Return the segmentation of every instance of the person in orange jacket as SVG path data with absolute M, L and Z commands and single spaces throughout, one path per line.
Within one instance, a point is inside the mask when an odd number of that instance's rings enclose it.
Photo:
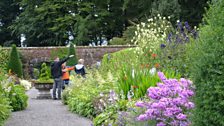
M 66 84 L 68 87 L 69 83 L 69 80 L 70 76 L 69 71 L 74 70 L 75 69 L 74 65 L 73 67 L 68 67 L 66 66 L 66 62 L 62 64 L 62 73 L 63 87 L 64 90 Z

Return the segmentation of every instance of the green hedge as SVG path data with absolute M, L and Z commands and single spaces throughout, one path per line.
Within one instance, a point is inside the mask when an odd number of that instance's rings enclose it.
M 196 104 L 196 109 L 194 114 L 194 118 L 193 118 L 195 126 L 223 126 L 224 124 L 224 65 L 224 18 L 223 19 L 224 12 L 224 0 L 217 0 L 212 3 L 204 18 L 205 23 L 200 28 L 199 40 L 194 47 L 190 53 L 192 58 L 191 70 L 191 75 L 195 85 L 196 85 L 196 96 L 195 100 Z

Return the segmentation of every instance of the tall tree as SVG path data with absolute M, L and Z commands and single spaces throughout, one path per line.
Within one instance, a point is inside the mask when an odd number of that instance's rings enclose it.
M 0 45 L 5 46 L 10 46 L 10 44 L 15 44 L 19 46 L 20 42 L 20 37 L 18 37 L 14 35 L 11 34 L 12 31 L 9 27 L 13 21 L 14 20 L 15 20 L 17 16 L 18 16 L 20 12 L 18 2 L 20 0 L 1 0 L 0 3 L 0 37 Z
M 191 26 L 198 26 L 200 22 L 201 23 L 203 15 L 205 12 L 205 8 L 208 7 L 208 2 L 212 1 L 210 0 L 192 0 L 194 1 L 190 0 L 179 0 L 179 2 L 181 6 L 181 10 L 180 19 L 183 21 L 188 21 Z

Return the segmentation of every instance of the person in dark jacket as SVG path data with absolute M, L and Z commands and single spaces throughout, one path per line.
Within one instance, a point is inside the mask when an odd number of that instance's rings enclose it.
M 51 73 L 54 80 L 53 91 L 53 99 L 55 100 L 57 99 L 56 96 L 56 89 L 58 89 L 58 99 L 62 99 L 61 98 L 61 97 L 62 83 L 63 85 L 62 78 L 62 69 L 61 65 L 65 62 L 70 58 L 74 56 L 75 55 L 70 55 L 70 56 L 64 59 L 60 60 L 59 57 L 55 58 L 54 62 L 51 64 Z

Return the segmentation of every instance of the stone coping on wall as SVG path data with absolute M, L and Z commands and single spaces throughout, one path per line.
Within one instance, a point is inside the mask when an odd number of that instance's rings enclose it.
M 136 45 L 110 45 L 106 46 L 73 46 L 77 48 L 77 49 L 81 48 L 79 49 L 86 48 L 84 49 L 93 48 L 127 48 L 136 47 Z M 59 48 L 66 48 L 69 46 L 48 46 L 46 47 L 17 47 L 18 49 L 27 50 L 31 50 L 29 49 L 35 50 L 44 49 Z M 3 49 L 11 49 L 11 47 L 3 47 Z

